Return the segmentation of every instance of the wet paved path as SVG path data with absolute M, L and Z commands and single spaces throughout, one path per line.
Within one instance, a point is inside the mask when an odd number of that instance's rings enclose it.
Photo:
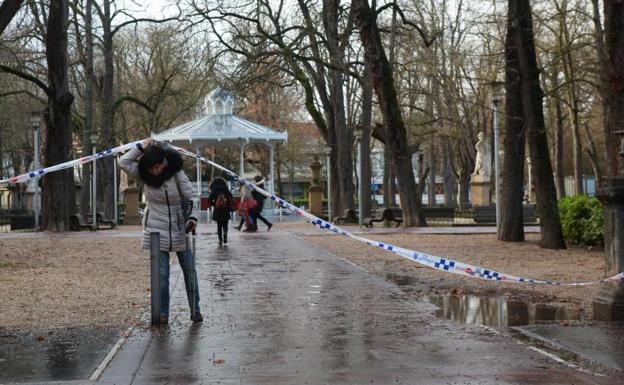
M 288 233 L 280 232 L 249 234 L 232 231 L 229 248 L 218 248 L 214 235 L 202 235 L 198 242 L 198 270 L 205 323 L 194 326 L 189 320 L 186 299 L 179 269 L 172 270 L 172 279 L 177 279 L 172 300 L 172 318 L 169 327 L 152 330 L 136 330 L 113 360 L 97 383 L 111 384 L 370 384 L 621 384 L 621 379 L 591 376 L 556 363 L 505 337 L 472 325 L 463 325 L 434 317 L 432 304 L 405 301 L 395 286 L 296 238 Z

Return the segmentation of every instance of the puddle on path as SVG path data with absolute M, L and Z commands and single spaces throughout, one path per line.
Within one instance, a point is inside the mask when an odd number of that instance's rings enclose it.
M 119 332 L 114 329 L 70 329 L 26 332 L 22 331 L 0 330 L 0 383 L 57 381 L 87 379 L 99 364 L 119 337 Z
M 423 299 L 434 304 L 440 308 L 435 315 L 464 323 L 484 325 L 499 328 L 505 328 L 515 326 L 530 325 L 545 321 L 554 321 L 573 320 L 584 321 L 583 314 L 564 306 L 559 306 L 510 300 L 504 297 L 483 297 L 472 295 L 455 295 L 450 293 L 442 296 L 425 296 Z
M 420 297 L 423 300 L 431 303 L 441 308 L 436 312 L 437 316 L 464 323 L 484 325 L 499 328 L 530 325 L 547 321 L 556 321 L 571 320 L 584 321 L 584 314 L 565 306 L 559 306 L 511 300 L 501 296 L 490 297 L 449 293 L 445 295 L 432 295 Z M 409 286 L 418 284 L 417 278 L 407 275 L 389 273 L 384 277 L 400 286 Z

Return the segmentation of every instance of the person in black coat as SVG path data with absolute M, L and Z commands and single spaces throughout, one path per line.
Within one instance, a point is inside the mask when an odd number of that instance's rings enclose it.
M 259 218 L 267 227 L 267 231 L 269 231 L 273 225 L 269 220 L 262 216 L 263 205 L 266 198 L 267 197 L 256 190 L 255 189 L 252 193 L 253 198 L 257 201 L 256 215 L 253 218 L 256 229 L 257 227 L 257 222 Z M 255 176 L 255 185 L 260 188 L 264 189 L 264 179 L 259 176 Z
M 215 177 L 210 184 L 210 189 L 211 191 L 208 198 L 209 205 L 213 207 L 212 219 L 217 223 L 217 230 L 219 241 L 219 245 L 227 244 L 228 223 L 231 218 L 231 211 L 235 208 L 235 204 L 233 194 L 229 191 L 226 180 L 220 177 Z

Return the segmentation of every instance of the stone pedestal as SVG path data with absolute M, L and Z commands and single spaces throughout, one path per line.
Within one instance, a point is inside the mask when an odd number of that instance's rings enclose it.
M 605 239 L 605 263 L 608 276 L 612 276 L 624 271 L 624 178 L 614 178 L 606 181 L 605 185 L 599 190 L 597 196 L 604 205 L 605 213 L 604 219 Z M 594 319 L 606 321 L 615 321 L 624 320 L 624 281 L 621 280 L 603 288 L 593 303 Z
M 310 167 L 312 171 L 312 179 L 311 184 L 308 191 L 308 196 L 310 208 L 309 207 L 310 213 L 318 217 L 322 216 L 322 204 L 323 190 L 320 184 L 320 171 L 321 165 L 316 157 L 309 167 Z
M 138 214 L 139 192 L 137 186 L 127 186 L 123 191 L 124 196 L 126 204 L 126 213 L 124 219 L 124 224 L 129 225 L 141 225 L 141 219 Z
M 602 288 L 593 301 L 593 318 L 597 321 L 620 321 L 624 320 L 624 281 L 620 280 L 619 282 L 611 283 Z
M 473 207 L 489 206 L 491 205 L 490 186 L 490 179 L 479 175 L 475 175 L 471 177 L 470 187 L 471 185 L 471 202 Z

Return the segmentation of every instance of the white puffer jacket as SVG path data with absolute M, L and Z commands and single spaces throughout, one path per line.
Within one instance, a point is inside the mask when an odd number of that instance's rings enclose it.
M 182 208 L 182 201 L 192 202 L 192 207 L 187 208 L 190 212 L 189 219 L 196 219 L 196 210 L 198 206 L 198 197 L 195 189 L 182 169 L 157 188 L 142 184 L 147 203 L 143 218 L 143 249 L 150 249 L 150 233 L 155 232 L 160 233 L 160 251 L 186 251 L 185 227 L 184 214 Z M 119 161 L 119 166 L 129 175 L 140 181 L 137 162 L 142 153 L 138 148 L 134 148 L 124 155 Z

